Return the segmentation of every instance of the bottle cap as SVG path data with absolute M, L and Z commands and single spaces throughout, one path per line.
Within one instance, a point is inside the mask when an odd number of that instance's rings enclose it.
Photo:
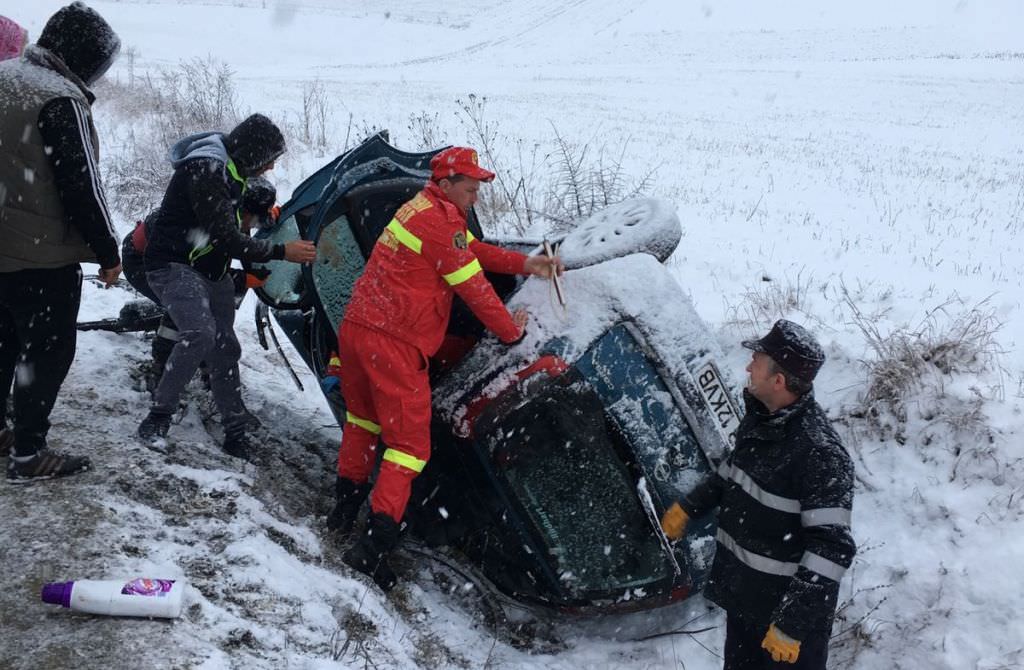
M 41 593 L 42 601 L 49 604 L 61 605 L 66 608 L 70 607 L 72 591 L 74 582 L 72 581 L 63 582 L 47 583 L 43 585 Z

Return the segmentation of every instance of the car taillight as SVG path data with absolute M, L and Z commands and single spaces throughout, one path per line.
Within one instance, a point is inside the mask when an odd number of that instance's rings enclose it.
M 517 371 L 506 383 L 493 388 L 486 389 L 483 393 L 467 403 L 454 429 L 455 434 L 463 439 L 472 437 L 475 423 L 480 414 L 498 397 L 507 390 L 515 383 L 520 383 L 537 374 L 542 372 L 553 378 L 559 376 L 569 369 L 569 364 L 555 355 L 545 355 L 538 359 L 532 364 Z

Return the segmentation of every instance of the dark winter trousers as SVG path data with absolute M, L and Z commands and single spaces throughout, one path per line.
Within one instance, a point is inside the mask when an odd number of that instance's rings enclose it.
M 177 326 L 180 338 L 170 355 L 165 370 L 155 391 L 152 411 L 170 415 L 176 410 L 180 396 L 201 362 L 205 360 L 209 368 L 211 389 L 226 432 L 244 425 L 245 417 L 237 366 L 241 352 L 234 330 L 234 284 L 228 275 L 217 281 L 210 280 L 184 264 L 172 263 L 166 268 L 147 272 L 147 279 L 150 286 Z
M 122 265 L 123 275 L 134 289 L 150 300 L 159 305 L 160 301 L 151 287 L 147 278 L 143 256 L 135 249 L 131 232 L 122 241 Z M 161 319 L 153 346 L 154 357 L 163 354 L 166 361 L 166 353 L 170 351 L 179 338 L 177 328 L 170 316 L 165 311 Z
M 16 456 L 29 456 L 46 447 L 46 437 L 50 427 L 49 416 L 75 355 L 77 333 L 76 324 L 81 295 L 82 273 L 78 263 L 54 269 L 29 269 L 12 272 L 0 273 L 0 426 L 6 425 L 7 400 L 16 374 L 13 397 L 13 428 Z
M 800 652 L 796 663 L 773 662 L 770 654 L 760 647 L 769 626 L 762 624 L 752 624 L 734 615 L 728 615 L 726 639 L 724 653 L 724 670 L 825 670 L 828 653 L 829 632 L 813 633 L 801 641 Z

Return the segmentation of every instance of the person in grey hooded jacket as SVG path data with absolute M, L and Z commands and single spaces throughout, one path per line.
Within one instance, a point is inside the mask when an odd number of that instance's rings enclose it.
M 300 263 L 314 261 L 316 251 L 312 242 L 299 240 L 282 245 L 249 237 L 242 229 L 241 204 L 249 179 L 269 171 L 286 147 L 281 131 L 266 117 L 253 113 L 228 134 L 207 131 L 184 138 L 171 147 L 170 156 L 174 172 L 160 206 L 150 221 L 144 259 L 147 281 L 178 328 L 179 336 L 153 397 L 152 407 L 137 431 L 145 441 L 165 437 L 182 392 L 203 359 L 209 367 L 211 389 L 225 428 L 224 450 L 240 458 L 249 458 L 249 442 L 245 431 L 247 416 L 242 401 L 237 366 L 241 351 L 234 330 L 234 285 L 228 272 L 232 258 L 248 263 L 282 259 Z

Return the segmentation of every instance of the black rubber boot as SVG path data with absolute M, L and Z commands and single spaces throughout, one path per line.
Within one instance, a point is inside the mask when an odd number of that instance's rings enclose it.
M 138 427 L 138 436 L 144 440 L 149 440 L 166 437 L 169 431 L 171 420 L 171 415 L 150 411 Z
M 223 448 L 225 452 L 234 457 L 246 460 L 250 460 L 251 454 L 251 446 L 244 427 L 240 427 L 226 430 Z
M 336 480 L 336 504 L 328 516 L 327 521 L 328 530 L 347 534 L 351 532 L 361 507 L 368 495 L 370 490 L 369 482 L 358 484 L 348 479 L 338 476 Z
M 381 590 L 388 592 L 397 584 L 397 577 L 387 560 L 397 543 L 399 535 L 399 524 L 386 514 L 375 513 L 370 516 L 365 533 L 353 547 L 343 555 L 343 561 L 352 568 L 371 577 Z

